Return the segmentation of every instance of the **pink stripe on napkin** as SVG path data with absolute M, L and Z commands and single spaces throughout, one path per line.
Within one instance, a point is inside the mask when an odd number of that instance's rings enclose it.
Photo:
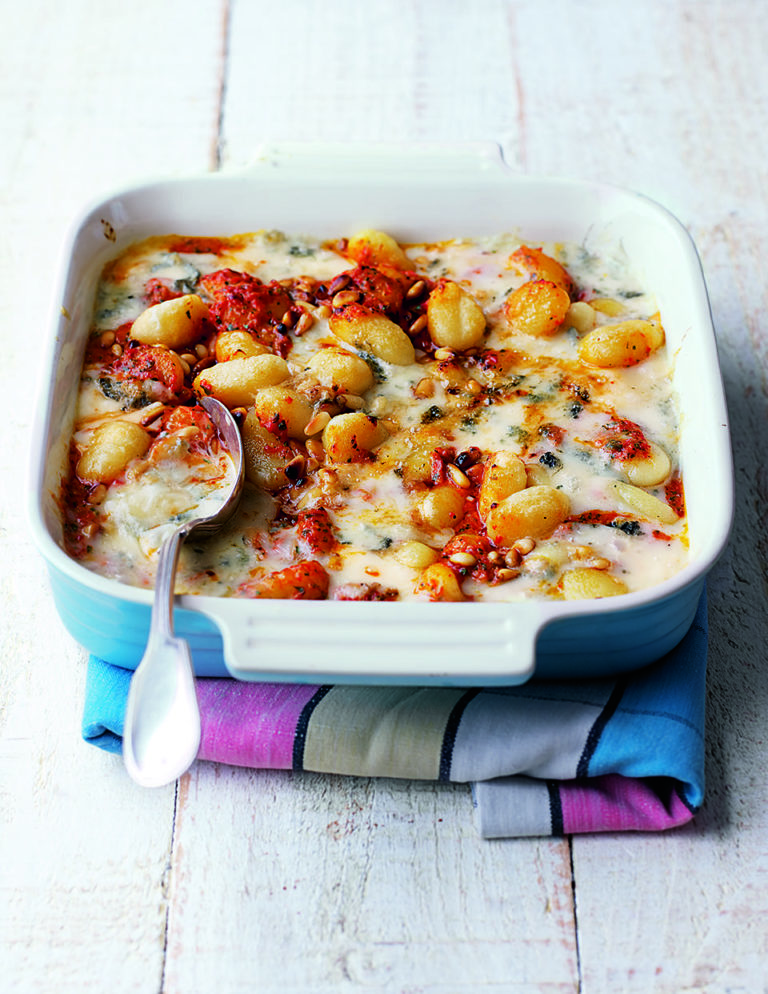
M 606 831 L 657 831 L 672 828 L 690 821 L 692 813 L 677 794 L 673 780 L 665 782 L 664 778 L 655 778 L 651 781 L 628 778 L 615 773 L 582 781 L 568 781 L 558 785 L 562 814 L 564 834 Z
M 305 706 L 319 689 L 317 685 L 240 683 L 227 679 L 199 679 L 197 685 L 202 728 L 201 743 L 198 758 L 240 766 L 285 769 L 292 769 L 295 733 L 300 716 Z

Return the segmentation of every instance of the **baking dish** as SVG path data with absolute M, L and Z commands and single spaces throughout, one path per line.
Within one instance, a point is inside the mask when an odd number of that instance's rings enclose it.
M 643 591 L 597 601 L 530 601 L 502 604 L 261 601 L 187 596 L 177 599 L 176 632 L 189 641 L 197 673 L 247 679 L 322 682 L 389 682 L 477 686 L 515 684 L 532 677 L 592 677 L 634 669 L 664 656 L 689 629 L 707 574 L 726 544 L 732 513 L 732 472 L 726 411 L 707 296 L 696 251 L 684 228 L 658 204 L 626 190 L 569 180 L 520 176 L 508 169 L 495 147 L 298 146 L 264 149 L 250 168 L 239 172 L 158 181 L 116 193 L 84 211 L 68 239 L 54 296 L 51 336 L 34 433 L 30 490 L 32 531 L 47 563 L 55 601 L 66 628 L 88 650 L 129 669 L 138 665 L 146 642 L 152 593 L 95 575 L 64 554 L 55 498 L 65 466 L 81 364 L 98 276 L 104 263 L 131 242 L 152 234 L 216 235 L 267 228 L 326 237 L 371 226 L 386 230 L 405 242 L 516 231 L 531 242 L 576 241 L 593 248 L 620 242 L 638 273 L 657 297 L 674 366 L 674 384 L 682 410 L 680 457 L 685 482 L 691 545 L 690 563 L 672 579 Z

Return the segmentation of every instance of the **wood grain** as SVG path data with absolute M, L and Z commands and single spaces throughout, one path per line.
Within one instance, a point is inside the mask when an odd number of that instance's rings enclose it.
M 766 992 L 768 847 L 766 612 L 766 409 L 768 186 L 763 136 L 768 132 L 768 6 L 748 0 L 650 0 L 632 5 L 603 0 L 370 1 L 170 0 L 166 4 L 31 0 L 5 19 L 0 46 L 5 81 L 0 87 L 0 209 L 0 289 L 5 427 L 0 475 L 0 526 L 5 568 L 0 576 L 0 991 L 220 992 L 283 991 L 507 992 Z M 24 520 L 22 477 L 31 422 L 30 380 L 36 373 L 51 280 L 64 230 L 85 198 L 146 176 L 244 164 L 261 142 L 287 140 L 495 140 L 518 170 L 604 180 L 647 192 L 675 211 L 695 237 L 709 286 L 733 428 L 738 507 L 731 546 L 712 574 L 706 806 L 691 826 L 668 834 L 483 842 L 476 836 L 468 791 L 457 786 L 249 771 L 201 763 L 174 788 L 145 793 L 126 780 L 119 760 L 79 741 L 85 658 L 61 627 Z
M 514 990 L 572 991 L 576 986 L 570 870 L 567 842 L 547 840 L 478 845 L 466 787 L 300 774 L 245 771 L 200 765 L 192 772 L 180 797 L 168 940 L 167 989 L 169 993 L 214 990 L 222 963 L 234 946 L 248 952 L 228 966 L 229 990 L 340 992 L 359 988 L 404 991 L 475 991 L 505 989 L 514 977 Z M 205 893 L 209 914 L 201 918 L 193 895 Z M 227 865 L 226 886 L 214 879 L 217 865 Z

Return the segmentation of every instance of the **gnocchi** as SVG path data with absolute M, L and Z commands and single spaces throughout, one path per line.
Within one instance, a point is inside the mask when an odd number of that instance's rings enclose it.
M 205 320 L 208 318 L 208 308 L 197 294 L 187 294 L 176 298 L 158 303 L 144 310 L 132 324 L 130 334 L 132 339 L 146 345 L 160 345 L 172 349 L 177 349 L 195 342 L 200 338 Z
M 231 408 L 250 405 L 261 388 L 274 386 L 285 381 L 289 375 L 288 364 L 280 357 L 270 354 L 260 354 L 241 358 L 235 358 L 204 370 L 195 378 L 193 386 L 196 393 L 201 396 L 212 396 Z
M 242 433 L 246 483 L 239 515 L 216 539 L 185 544 L 177 576 L 178 591 L 250 598 L 443 601 L 448 602 L 597 599 L 651 586 L 682 568 L 687 560 L 687 523 L 674 400 L 661 313 L 618 253 L 600 257 L 568 243 L 532 246 L 511 235 L 404 244 L 393 233 L 368 227 L 328 241 L 270 231 L 200 242 L 161 236 L 132 246 L 104 271 L 85 355 L 67 479 L 60 499 L 67 550 L 91 569 L 146 587 L 153 582 L 157 550 L 167 529 L 226 478 L 227 467 L 199 398 L 215 396 L 233 411 Z M 189 275 L 182 294 L 167 259 L 178 259 Z
M 524 284 L 513 292 L 504 304 L 504 314 L 510 330 L 534 336 L 548 337 L 556 333 L 564 322 L 570 307 L 570 299 L 567 292 L 562 286 L 547 280 L 536 280 Z
M 357 304 L 353 304 L 331 317 L 329 323 L 332 332 L 342 341 L 364 352 L 369 352 L 391 364 L 407 366 L 415 361 L 415 349 L 407 334 L 393 321 L 384 315 L 367 312 Z
M 104 484 L 113 482 L 127 467 L 131 461 L 144 455 L 150 446 L 151 437 L 147 431 L 139 425 L 125 420 L 114 420 L 106 423 L 95 430 L 77 463 L 77 475 L 85 480 Z

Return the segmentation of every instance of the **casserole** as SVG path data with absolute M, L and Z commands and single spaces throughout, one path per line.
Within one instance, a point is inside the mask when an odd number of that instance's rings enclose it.
M 36 540 L 48 564 L 54 596 L 66 628 L 86 648 L 122 666 L 135 667 L 143 653 L 152 593 L 92 574 L 63 553 L 56 499 L 65 468 L 83 352 L 91 318 L 95 286 L 104 263 L 129 244 L 149 235 L 174 232 L 204 237 L 269 227 L 327 237 L 367 227 L 383 228 L 405 242 L 519 231 L 529 242 L 574 241 L 593 249 L 620 244 L 659 304 L 682 413 L 680 456 L 685 483 L 690 535 L 690 562 L 674 577 L 649 589 L 599 601 L 492 603 L 410 603 L 247 601 L 202 596 L 178 598 L 177 633 L 189 641 L 198 675 L 232 675 L 241 679 L 435 683 L 457 685 L 513 684 L 531 677 L 595 676 L 636 668 L 661 657 L 682 638 L 692 621 L 706 575 L 725 545 L 732 511 L 732 473 L 725 406 L 705 288 L 696 253 L 683 227 L 658 205 L 627 191 L 565 180 L 519 177 L 510 172 L 491 148 L 418 150 L 290 147 L 266 151 L 248 171 L 153 183 L 115 194 L 88 210 L 76 225 L 66 250 L 54 307 L 55 336 L 50 347 L 34 440 L 31 516 Z

